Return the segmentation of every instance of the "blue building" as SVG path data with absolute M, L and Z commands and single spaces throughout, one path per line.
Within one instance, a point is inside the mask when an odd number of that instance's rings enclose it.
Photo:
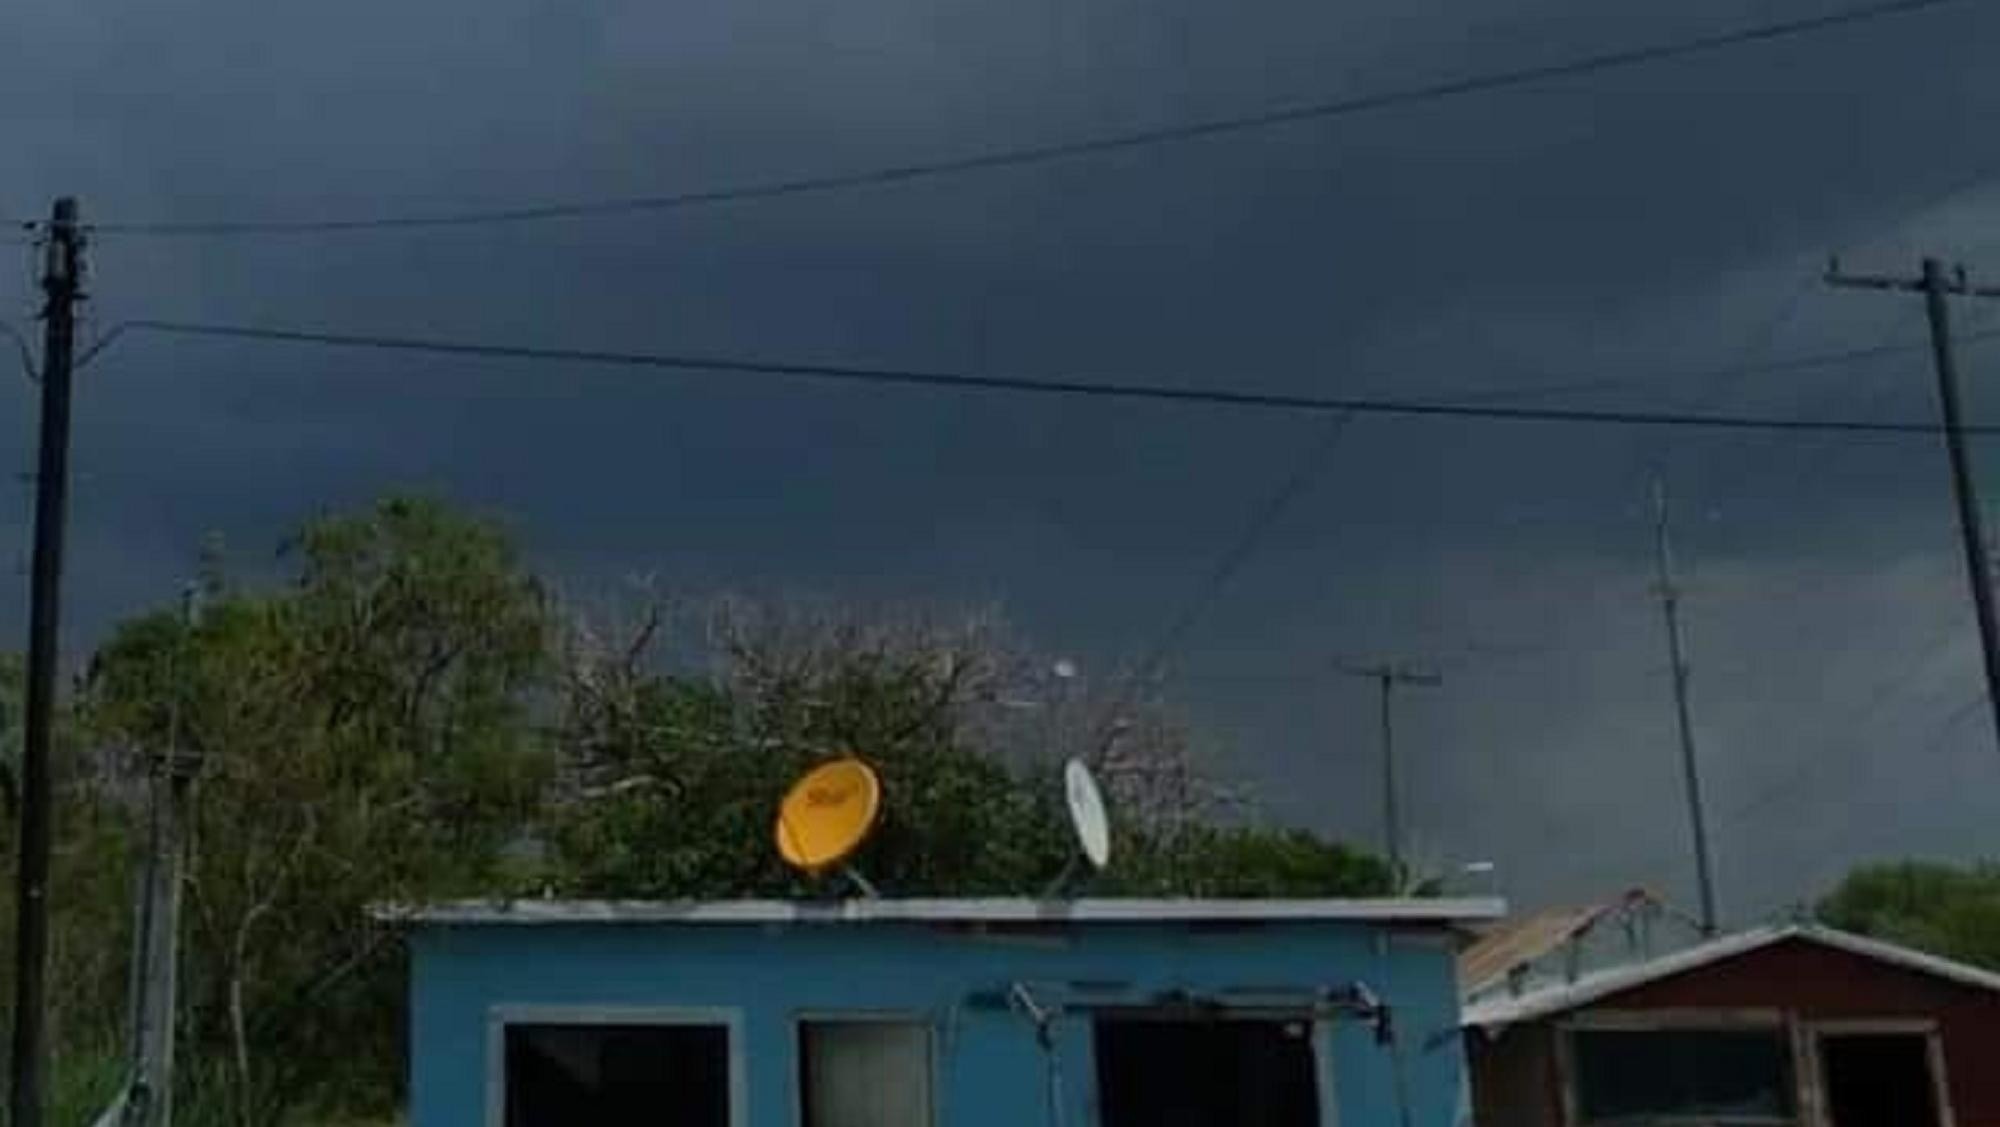
M 389 913 L 411 933 L 411 1120 L 414 1127 L 916 1127 L 1455 1127 L 1463 1113 L 1463 1063 L 1453 959 L 1463 925 L 1499 915 L 1493 901 L 858 900 L 835 903 L 461 903 Z

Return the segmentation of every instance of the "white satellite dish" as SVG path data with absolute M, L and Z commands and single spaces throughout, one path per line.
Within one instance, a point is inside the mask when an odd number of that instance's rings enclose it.
M 1102 870 L 1109 863 L 1111 848 L 1109 822 L 1102 793 L 1092 773 L 1080 759 L 1072 758 L 1066 762 L 1064 773 L 1066 799 L 1072 822 L 1083 855 L 1094 869 Z

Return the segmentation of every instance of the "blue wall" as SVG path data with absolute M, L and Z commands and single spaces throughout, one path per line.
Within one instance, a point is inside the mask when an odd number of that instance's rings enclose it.
M 1451 1127 L 1457 1115 L 1462 1064 L 1451 948 L 1437 931 L 1392 934 L 1374 924 L 1318 923 L 1219 928 L 1168 924 L 1069 924 L 1061 929 L 984 935 L 906 925 L 430 925 L 412 935 L 412 1127 L 488 1127 L 489 1018 L 496 1006 L 728 1008 L 739 1012 L 747 1093 L 744 1127 L 796 1127 L 794 1021 L 800 1012 L 903 1011 L 929 1018 L 938 1052 L 938 1127 L 1035 1127 L 1046 1121 L 1046 1061 L 1024 1016 L 968 997 L 1025 980 L 1053 999 L 1067 982 L 1116 980 L 1140 995 L 1178 988 L 1196 991 L 1336 987 L 1363 980 L 1395 1009 L 1396 1048 L 1379 1046 L 1370 1028 L 1357 1018 L 1327 1019 L 1319 1030 L 1322 1083 L 1330 1076 L 1339 1127 L 1400 1127 L 1399 1090 L 1407 1094 L 1412 1127 Z M 1094 1074 L 1088 1016 L 1074 1012 L 1057 1023 L 1058 1052 L 1070 1127 L 1094 1125 Z

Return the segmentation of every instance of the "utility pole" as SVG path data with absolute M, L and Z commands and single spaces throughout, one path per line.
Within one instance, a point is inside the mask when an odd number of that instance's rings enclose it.
M 1666 491 L 1663 482 L 1655 481 L 1657 590 L 1661 600 L 1669 653 L 1684 782 L 1697 875 L 1701 931 L 1705 937 L 1717 934 L 1718 920 L 1698 763 L 1688 700 L 1689 667 L 1685 657 L 1679 614 L 1680 591 L 1674 576 Z
M 1354 664 L 1335 662 L 1337 671 L 1348 676 L 1373 680 L 1378 684 L 1380 695 L 1380 732 L 1382 763 L 1381 773 L 1384 846 L 1392 872 L 1399 883 L 1404 879 L 1398 778 L 1396 768 L 1393 716 L 1394 689 L 1400 685 L 1435 687 L 1442 685 L 1442 677 L 1437 672 L 1409 664 L 1384 661 L 1372 664 Z
M 185 659 L 197 623 L 196 590 L 191 584 L 182 595 L 182 636 L 175 656 L 165 749 L 152 762 L 148 857 L 142 887 L 136 953 L 138 969 L 133 991 L 132 1083 L 127 1095 L 120 1127 L 171 1127 L 180 910 L 186 847 L 183 830 L 187 796 L 199 759 L 181 745 L 181 711 L 189 675 Z
M 47 236 L 43 280 L 45 333 L 42 376 L 21 794 L 14 1017 L 11 1050 L 10 1122 L 13 1127 L 42 1127 L 46 1065 L 45 1012 L 51 815 L 50 755 L 57 671 L 60 594 L 66 514 L 75 306 L 81 298 L 82 247 L 76 200 L 65 196 L 54 203 Z
M 1960 393 L 1947 295 L 2000 299 L 2000 287 L 1972 286 L 1962 265 L 1948 275 L 1940 259 L 1926 257 L 1922 262 L 1920 275 L 1916 279 L 1843 273 L 1837 260 L 1830 263 L 1825 279 L 1831 286 L 1923 294 L 1925 298 L 1943 428 L 1958 515 L 1961 538 L 1982 648 L 1987 694 L 1996 736 L 2000 740 L 2000 629 L 1996 629 L 1992 567 L 1960 415 Z

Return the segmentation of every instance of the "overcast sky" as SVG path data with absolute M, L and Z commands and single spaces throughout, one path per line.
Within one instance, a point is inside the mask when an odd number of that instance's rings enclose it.
M 577 346 L 1338 394 L 1463 395 L 1617 376 L 1631 387 L 1538 399 L 1566 405 L 1924 419 L 1934 408 L 1922 351 L 1816 370 L 1710 379 L 1702 371 L 1923 336 L 1922 310 L 1907 298 L 1827 292 L 1814 278 L 1829 251 L 1859 268 L 1909 271 L 1924 252 L 2000 268 L 1999 87 L 1991 75 L 2000 4 L 1969 0 L 1860 27 L 1400 109 L 1023 168 L 675 212 L 501 227 L 246 239 L 99 237 L 91 249 L 93 328 L 143 316 Z M 1985 713 L 1942 455 L 1935 440 L 1650 432 L 1541 424 L 1359 419 L 1173 655 L 1171 686 L 1219 769 L 1254 784 L 1270 817 L 1370 841 L 1379 835 L 1373 690 L 1329 673 L 1336 656 L 1429 659 L 1446 677 L 1401 709 L 1412 838 L 1433 865 L 1495 859 L 1506 892 L 1529 903 L 1594 895 L 1643 881 L 1692 904 L 1664 644 L 1650 585 L 1650 480 L 1662 471 L 1677 502 L 1697 722 L 1726 912 L 1742 920 L 1823 888 L 1857 857 L 1989 853 L 2000 804 L 2000 757 Z M 1350 0 L 1025 0 L 354 0 L 341 4 L 16 0 L 0 58 L 0 215 L 34 216 L 68 193 L 97 221 L 321 219 L 642 195 L 872 168 L 1206 119 L 1516 67 L 1831 10 L 1831 0 Z M 669 585 L 998 604 L 1038 646 L 1107 673 L 1152 647 L 1264 502 L 1324 438 L 1326 420 L 1214 409 L 821 385 L 131 336 L 80 379 L 70 601 L 74 656 L 118 616 L 170 599 L 209 529 L 251 567 L 306 513 L 421 487 L 507 517 L 540 565 L 585 588 L 652 571 Z M 32 395 L 11 387 L 0 466 L 32 464 Z M 1996 347 L 1966 351 L 1971 411 L 1994 419 Z M 25 249 L 0 304 L 22 326 L 34 311 Z M 0 527 L 22 554 L 28 494 L 15 488 Z M 17 578 L 0 625 L 19 636 L 26 585 Z

